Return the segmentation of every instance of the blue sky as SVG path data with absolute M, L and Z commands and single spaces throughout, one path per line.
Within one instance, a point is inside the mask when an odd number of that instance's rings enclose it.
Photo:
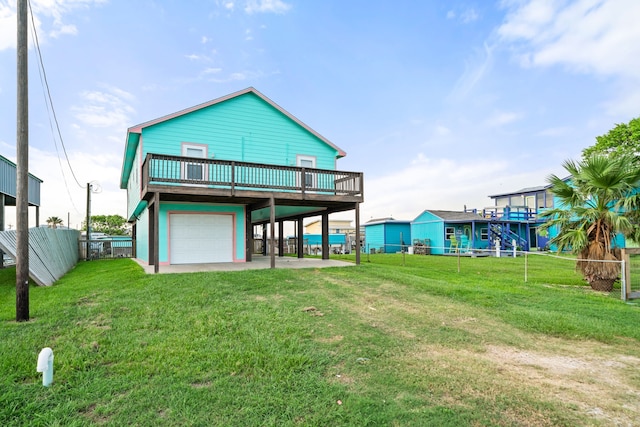
M 103 191 L 93 196 L 93 214 L 126 214 L 125 191 L 118 188 L 126 131 L 128 127 L 252 86 L 347 152 L 337 168 L 365 172 L 365 202 L 361 209 L 361 220 L 391 215 L 399 219 L 413 219 L 425 209 L 452 209 L 490 206 L 488 195 L 544 184 L 549 173 L 563 175 L 562 161 L 580 156 L 581 150 L 595 143 L 595 137 L 640 115 L 640 15 L 638 0 L 371 1 L 233 0 L 186 1 L 31 0 L 41 49 L 55 110 L 73 171 L 81 185 L 97 180 Z M 34 48 L 30 50 L 30 172 L 43 179 L 41 222 L 50 216 L 71 217 L 71 226 L 78 226 L 85 214 L 86 191 L 77 185 L 63 156 L 60 141 L 51 130 Z M 15 0 L 0 1 L 0 154 L 15 161 L 16 24 Z

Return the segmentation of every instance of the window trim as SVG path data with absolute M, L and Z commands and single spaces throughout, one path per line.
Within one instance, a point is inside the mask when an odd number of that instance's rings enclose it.
M 298 154 L 296 157 L 296 163 L 297 167 L 303 167 L 301 164 L 302 161 L 310 161 L 312 164 L 311 168 L 314 169 L 317 167 L 317 156 L 303 155 Z M 305 173 L 305 188 L 309 188 L 309 187 L 313 188 L 317 185 L 316 178 L 315 174 L 311 173 Z M 297 179 L 297 184 L 300 188 L 302 184 L 301 177 L 301 173 Z
M 181 171 L 181 179 L 185 180 L 194 181 L 202 181 L 206 180 L 207 174 L 208 169 L 207 164 L 203 163 L 202 164 L 193 162 L 194 163 L 188 163 L 186 162 L 182 164 Z M 201 158 L 206 159 L 208 158 L 208 145 L 204 144 L 185 142 L 183 142 L 181 146 L 181 155 L 184 157 L 193 157 L 191 156 L 187 156 L 187 151 L 190 149 L 195 149 L 200 150 L 203 154 Z M 189 177 L 189 166 L 198 166 L 198 164 L 201 168 L 201 177 L 198 179 Z
M 445 226 L 445 240 L 451 240 L 451 236 L 455 236 L 456 234 L 456 232 L 455 227 L 451 226 L 447 226 L 446 228 Z

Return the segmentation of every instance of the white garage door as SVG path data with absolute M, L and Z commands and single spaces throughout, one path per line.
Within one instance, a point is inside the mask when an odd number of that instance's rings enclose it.
M 170 219 L 170 264 L 228 262 L 233 262 L 233 227 L 231 215 L 201 214 L 171 214 Z

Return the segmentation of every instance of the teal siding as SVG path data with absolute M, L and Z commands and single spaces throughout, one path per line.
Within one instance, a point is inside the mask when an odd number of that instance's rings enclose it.
M 411 230 L 410 223 L 403 224 L 395 223 L 387 223 L 385 227 L 385 243 L 387 246 L 386 252 L 398 252 L 402 250 L 402 246 L 409 246 L 411 243 Z
M 181 156 L 182 143 L 207 144 L 209 157 L 221 160 L 231 160 L 287 166 L 296 166 L 296 155 L 315 156 L 317 168 L 334 170 L 337 151 L 256 95 L 250 92 L 236 97 L 156 124 L 143 129 L 143 157 L 148 153 L 164 154 Z
M 234 255 L 235 259 L 239 261 L 245 260 L 245 236 L 244 217 L 245 213 L 243 205 L 219 205 L 188 203 L 161 203 L 159 213 L 159 257 L 160 263 L 169 263 L 168 217 L 169 213 L 187 212 L 210 213 L 235 213 L 235 230 L 236 252 Z
M 411 233 L 412 239 L 418 239 L 422 240 L 429 239 L 429 244 L 431 248 L 431 254 L 441 254 L 445 253 L 444 228 L 444 222 L 440 219 L 429 213 L 425 212 L 414 220 L 411 224 Z
M 365 225 L 365 243 L 368 249 L 376 249 L 376 251 L 384 247 L 384 224 L 380 223 L 380 224 Z
M 149 263 L 149 255 L 148 238 L 149 234 L 148 230 L 149 226 L 148 217 L 148 210 L 146 209 L 142 211 L 136 222 L 136 236 L 134 236 L 136 240 L 136 257 L 142 261 Z

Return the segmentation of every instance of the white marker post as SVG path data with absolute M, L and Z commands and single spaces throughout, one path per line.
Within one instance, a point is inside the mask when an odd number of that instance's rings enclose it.
M 53 363 L 54 357 L 52 349 L 48 347 L 44 347 L 39 354 L 37 364 L 37 372 L 43 372 L 43 386 L 47 387 L 50 386 L 53 381 Z

